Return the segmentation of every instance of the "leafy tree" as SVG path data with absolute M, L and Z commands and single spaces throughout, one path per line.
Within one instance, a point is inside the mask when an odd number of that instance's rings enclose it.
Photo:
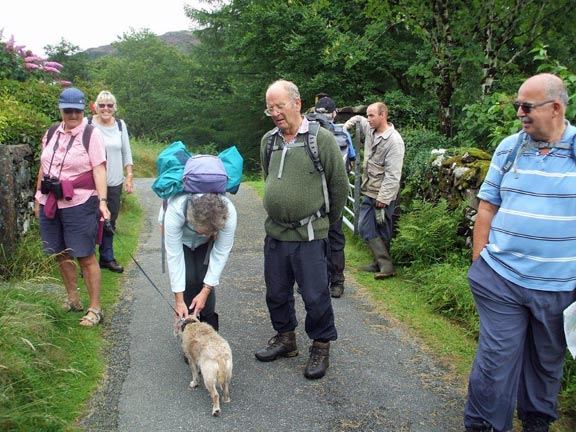
M 79 47 L 69 42 L 62 38 L 60 42 L 56 45 L 46 45 L 44 49 L 48 57 L 51 61 L 55 61 L 63 65 L 63 70 L 61 75 L 61 79 L 74 83 L 81 81 L 89 81 L 89 63 L 87 54 L 84 52 L 80 52 Z

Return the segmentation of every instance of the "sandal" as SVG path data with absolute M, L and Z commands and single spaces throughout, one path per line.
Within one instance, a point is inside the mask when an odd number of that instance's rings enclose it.
M 80 300 L 78 300 L 74 302 L 68 299 L 66 299 L 66 301 L 62 304 L 62 308 L 67 312 L 80 312 L 84 310 L 84 308 Z
M 96 326 L 101 323 L 102 319 L 103 319 L 101 311 L 98 310 L 94 308 L 90 307 L 87 311 L 87 314 L 80 319 L 80 323 L 85 322 L 90 323 L 88 324 L 80 324 L 83 326 L 87 327 Z

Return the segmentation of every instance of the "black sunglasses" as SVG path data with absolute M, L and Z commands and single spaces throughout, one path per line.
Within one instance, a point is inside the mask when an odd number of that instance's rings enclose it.
M 66 114 L 73 114 L 71 113 L 78 114 L 83 113 L 83 110 L 71 108 L 64 108 L 62 111 Z
M 523 103 L 513 102 L 512 104 L 516 111 L 520 108 L 522 108 L 522 110 L 525 114 L 529 114 L 532 110 L 538 107 L 551 103 L 556 102 L 553 100 L 549 100 L 544 102 L 535 104 L 529 103 Z
M 113 103 L 103 104 L 105 103 L 102 103 L 98 104 L 99 108 L 103 109 L 107 107 L 107 108 L 111 109 L 114 108 L 114 104 Z

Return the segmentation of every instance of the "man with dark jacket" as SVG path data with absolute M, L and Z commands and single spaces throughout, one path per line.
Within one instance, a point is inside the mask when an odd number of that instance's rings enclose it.
M 264 362 L 275 360 L 279 357 L 292 357 L 298 354 L 295 333 L 297 323 L 294 303 L 294 283 L 298 284 L 307 311 L 305 323 L 306 333 L 313 341 L 308 362 L 304 372 L 305 378 L 314 379 L 323 377 L 329 365 L 329 354 L 330 342 L 337 339 L 327 271 L 328 235 L 329 225 L 341 217 L 348 190 L 348 181 L 346 172 L 336 140 L 330 132 L 322 128 L 317 128 L 316 142 L 324 175 L 319 172 L 308 152 L 306 143 L 311 137 L 309 131 L 311 124 L 301 113 L 301 101 L 298 87 L 292 82 L 280 80 L 270 85 L 266 93 L 266 114 L 272 118 L 276 127 L 264 135 L 261 142 L 261 158 L 265 183 L 263 204 L 268 216 L 265 222 L 266 236 L 264 250 L 264 272 L 266 284 L 266 300 L 273 328 L 277 333 L 266 346 L 255 353 L 257 359 Z M 272 141 L 272 152 L 267 151 Z

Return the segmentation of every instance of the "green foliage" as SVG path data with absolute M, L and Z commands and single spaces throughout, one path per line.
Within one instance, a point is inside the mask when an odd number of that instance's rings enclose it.
M 27 104 L 22 104 L 16 98 L 0 98 L 0 135 L 2 139 L 1 143 L 6 145 L 25 144 L 29 144 L 33 150 L 39 151 L 39 147 L 40 138 L 50 123 L 50 119 Z
M 412 275 L 417 284 L 418 289 L 434 310 L 467 329 L 477 338 L 478 332 L 478 318 L 473 297 L 467 279 L 467 273 L 470 263 L 467 257 L 457 256 L 449 261 L 440 263 L 414 270 Z
M 93 379 L 96 358 L 93 351 L 86 353 L 78 348 L 86 341 L 81 337 L 76 319 L 77 315 L 65 313 L 60 307 L 58 298 L 49 290 L 49 286 L 37 287 L 30 285 L 0 285 L 0 430 L 28 430 L 59 431 L 65 430 L 81 412 L 81 398 L 86 396 L 86 378 Z M 85 360 L 80 359 L 83 354 Z
M 464 205 L 454 211 L 450 211 L 447 200 L 441 199 L 437 204 L 414 201 L 409 213 L 403 213 L 398 224 L 397 234 L 392 240 L 391 251 L 394 261 L 400 265 L 420 268 L 447 261 L 461 254 L 462 244 L 463 239 L 458 234 L 458 228 L 463 218 Z
M 12 80 L 23 81 L 27 79 L 28 75 L 24 65 L 24 61 L 14 53 L 6 49 L 6 44 L 0 41 L 0 80 L 8 79 Z
M 90 68 L 88 56 L 85 52 L 80 52 L 80 48 L 62 38 L 60 42 L 56 45 L 48 45 L 44 48 L 48 56 L 49 60 L 57 62 L 63 66 L 62 71 L 59 79 L 68 81 L 72 83 L 76 83 L 80 81 L 88 81 L 90 78 Z
M 2 273 L 0 276 L 0 280 L 23 281 L 41 278 L 48 274 L 52 273 L 56 267 L 55 260 L 51 257 L 44 254 L 39 239 L 39 230 L 37 224 L 32 224 L 30 230 L 24 235 L 20 237 L 16 250 L 8 257 L 0 244 L 0 261 L 2 264 Z
M 568 415 L 576 418 L 576 360 L 571 355 L 569 351 L 567 351 L 564 365 L 561 390 L 559 399 L 564 415 Z
M 420 127 L 402 129 L 401 132 L 405 145 L 405 154 L 403 168 L 402 172 L 401 201 L 409 203 L 418 196 L 419 196 L 423 185 L 427 183 L 427 175 L 430 169 L 430 163 L 433 157 L 432 152 L 433 149 L 445 149 L 451 147 L 451 140 L 442 135 L 438 132 Z
M 511 103 L 515 100 L 513 96 L 501 93 L 493 93 L 482 100 L 473 104 L 467 105 L 464 109 L 465 118 L 459 129 L 459 133 L 456 138 L 459 142 L 461 146 L 475 147 L 486 150 L 494 150 L 495 148 L 503 138 L 517 132 L 521 129 L 520 121 L 516 118 L 516 113 Z
M 15 256 L 15 263 L 9 270 L 20 273 L 8 283 L 0 283 L 0 431 L 39 431 L 56 432 L 76 430 L 78 418 L 82 416 L 85 404 L 97 387 L 105 367 L 101 352 L 103 340 L 101 326 L 88 330 L 77 323 L 81 314 L 65 312 L 60 306 L 65 294 L 54 258 L 40 255 L 41 243 L 36 226 L 24 240 Z M 134 195 L 123 195 L 117 230 L 122 240 L 115 243 L 115 254 L 119 262 L 127 263 L 137 246 L 138 235 L 142 226 L 141 209 Z M 101 299 L 104 314 L 110 313 L 117 302 L 122 279 L 110 272 L 103 272 Z M 79 279 L 79 294 L 85 306 L 88 302 L 88 297 L 83 279 Z

